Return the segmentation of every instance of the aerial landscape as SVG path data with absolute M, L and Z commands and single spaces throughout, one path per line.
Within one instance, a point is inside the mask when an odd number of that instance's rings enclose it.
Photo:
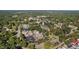
M 77 10 L 0 10 L 0 49 L 79 49 L 79 11 Z

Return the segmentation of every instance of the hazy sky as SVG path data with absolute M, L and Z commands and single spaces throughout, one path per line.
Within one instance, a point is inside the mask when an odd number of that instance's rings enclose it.
M 40 9 L 45 10 L 65 10 L 63 9 L 68 10 L 79 10 L 79 0 L 0 0 L 0 10 L 6 9 L 10 10 L 14 10 L 12 9 L 17 10 L 21 10 L 19 9 L 24 10 L 25 9 L 26 10 L 30 10 L 28 9 L 35 10 L 42 10 Z

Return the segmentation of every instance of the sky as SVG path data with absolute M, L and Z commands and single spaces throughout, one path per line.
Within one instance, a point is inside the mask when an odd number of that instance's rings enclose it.
M 79 0 L 0 0 L 0 10 L 79 10 Z

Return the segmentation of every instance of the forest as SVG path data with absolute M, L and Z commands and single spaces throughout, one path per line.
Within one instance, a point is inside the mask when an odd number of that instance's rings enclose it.
M 79 47 L 79 11 L 65 11 L 61 10 L 57 11 L 53 10 L 0 10 L 0 49 L 65 49 L 63 48 L 68 49 L 78 49 Z

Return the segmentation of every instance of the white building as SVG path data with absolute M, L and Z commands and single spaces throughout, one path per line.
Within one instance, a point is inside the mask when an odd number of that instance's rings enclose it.
M 57 28 L 62 28 L 63 23 L 57 23 L 59 24 L 54 24 L 54 27 Z
M 33 36 L 36 40 L 37 42 L 38 40 L 43 38 L 43 34 L 42 33 L 38 33 L 40 32 L 36 30 L 33 31 Z
M 22 24 L 23 29 L 29 29 L 29 24 Z
M 35 47 L 37 49 L 44 49 L 44 43 L 39 43 L 41 44 L 36 44 Z

